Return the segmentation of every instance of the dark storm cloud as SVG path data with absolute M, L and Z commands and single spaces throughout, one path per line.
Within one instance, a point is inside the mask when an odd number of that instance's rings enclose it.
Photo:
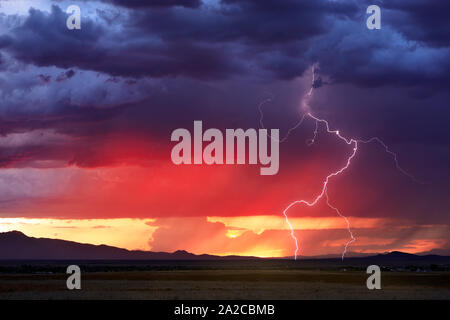
M 189 8 L 197 8 L 201 6 L 202 2 L 201 0 L 98 0 L 98 1 L 116 6 L 128 8 L 133 9 L 158 8 L 176 7 L 177 6 Z M 93 0 L 80 0 L 84 2 L 89 2 L 89 1 L 93 2 Z M 57 3 L 63 0 L 52 0 Z
M 130 8 L 144 8 L 161 7 L 165 7 L 180 6 L 190 8 L 197 8 L 202 4 L 202 0 L 101 0 L 104 2 L 110 3 L 116 5 L 122 6 Z
M 146 77 L 158 78 L 160 92 L 149 91 L 139 104 L 129 108 L 114 107 L 110 110 L 98 110 L 108 93 L 98 93 L 85 105 L 72 103 L 71 98 L 62 96 L 63 88 L 43 94 L 40 100 L 45 113 L 27 117 L 26 111 L 36 113 L 36 108 L 26 109 L 13 128 L 7 125 L 2 128 L 4 134 L 22 128 L 53 128 L 70 135 L 95 135 L 115 130 L 120 132 L 135 131 L 145 135 L 167 136 L 173 127 L 184 126 L 196 118 L 207 118 L 212 126 L 256 126 L 258 121 L 257 106 L 265 89 L 279 91 L 279 81 L 291 80 L 303 74 L 313 63 L 318 62 L 321 67 L 313 87 L 319 91 L 336 84 L 349 84 L 367 88 L 380 87 L 411 87 L 409 94 L 431 103 L 428 98 L 438 91 L 447 91 L 450 80 L 448 49 L 419 45 L 408 38 L 408 33 L 398 31 L 393 18 L 407 16 L 412 20 L 418 12 L 413 10 L 416 0 L 409 5 L 402 5 L 397 1 L 386 7 L 391 14 L 378 32 L 367 30 L 365 23 L 365 6 L 359 2 L 248 0 L 239 1 L 225 0 L 217 7 L 196 6 L 196 2 L 169 1 L 166 8 L 159 7 L 160 2 L 130 2 L 108 1 L 113 5 L 125 5 L 130 8 L 127 16 L 117 20 L 118 26 L 102 24 L 100 20 L 83 17 L 82 30 L 67 30 L 64 23 L 68 15 L 55 5 L 49 14 L 32 8 L 23 24 L 0 38 L 0 46 L 6 53 L 23 62 L 43 67 L 55 66 L 64 70 L 58 70 L 45 85 L 50 86 L 77 80 L 80 73 L 72 74 L 73 70 L 90 70 L 111 75 L 110 80 L 100 78 L 107 91 L 113 91 L 107 86 L 110 82 L 135 84 Z M 367 103 L 347 88 L 342 91 L 349 94 L 346 98 L 336 97 L 331 108 L 342 105 L 335 113 L 339 126 L 345 128 L 349 127 L 357 134 L 372 126 L 383 129 L 382 135 L 396 141 L 411 143 L 431 140 L 435 142 L 442 140 L 442 120 L 433 118 L 430 114 L 420 117 L 422 105 L 408 104 L 414 117 L 404 118 L 404 108 L 395 108 L 390 101 L 404 102 L 380 91 L 377 103 Z M 280 120 L 273 125 L 288 127 L 297 118 L 298 95 L 295 102 L 278 99 L 272 115 Z M 432 128 L 421 134 L 411 128 L 421 126 L 416 119 L 424 119 Z M 432 112 L 441 110 L 446 104 L 445 97 L 433 102 Z M 366 127 L 347 120 L 354 115 L 367 118 Z M 362 100 L 357 107 L 348 107 L 350 97 Z M 396 126 L 391 131 L 385 128 L 387 119 Z M 292 110 L 278 106 L 289 102 Z M 17 115 L 16 104 L 10 114 Z M 30 75 L 36 79 L 44 72 Z M 68 92 L 76 91 L 75 87 L 68 87 Z M 381 132 L 369 132 L 371 137 Z M 381 109 L 377 104 L 390 106 Z M 323 113 L 334 114 L 329 109 Z M 166 84 L 167 77 L 173 82 Z
M 0 40 L 14 55 L 19 60 L 41 66 L 55 66 L 63 68 L 76 67 L 83 69 L 99 71 L 117 76 L 129 76 L 138 77 L 145 76 L 160 77 L 184 75 L 196 78 L 223 78 L 240 70 L 239 66 L 230 59 L 225 48 L 218 46 L 210 46 L 206 44 L 198 44 L 188 41 L 180 41 L 176 43 L 164 43 L 153 38 L 135 34 L 129 34 L 120 35 L 108 34 L 105 28 L 87 19 L 83 23 L 82 30 L 72 32 L 65 27 L 66 15 L 59 7 L 53 6 L 50 15 L 32 8 L 24 25 L 14 30 L 13 37 L 3 35 Z M 102 37 L 108 40 L 102 41 Z
M 50 15 L 33 9 L 23 26 L 14 29 L 11 36 L 2 36 L 0 42 L 4 47 L 8 47 L 15 57 L 23 61 L 41 66 L 76 67 L 104 72 L 117 76 L 142 76 L 161 77 L 183 75 L 203 79 L 220 79 L 242 72 L 247 61 L 253 60 L 264 69 L 270 70 L 284 78 L 291 78 L 301 74 L 308 63 L 304 61 L 294 61 L 302 48 L 289 44 L 278 48 L 279 44 L 304 40 L 327 31 L 326 15 L 335 10 L 338 15 L 342 12 L 354 13 L 354 7 L 334 5 L 328 5 L 326 1 L 304 1 L 300 4 L 290 1 L 278 6 L 274 13 L 275 1 L 238 2 L 228 2 L 218 10 L 138 10 L 130 12 L 130 18 L 124 25 L 123 34 L 115 33 L 113 27 L 110 33 L 105 26 L 98 25 L 88 19 L 84 19 L 82 30 L 73 32 L 65 27 L 66 14 L 57 6 L 53 7 Z M 127 3 L 130 8 L 134 2 Z M 247 42 L 243 46 L 240 41 Z M 153 3 L 147 3 L 149 8 Z
M 387 12 L 388 23 L 394 26 L 404 34 L 408 39 L 417 40 L 429 45 L 441 47 L 450 45 L 450 26 L 449 22 L 450 2 L 446 0 L 427 0 L 429 1 L 417 0 L 402 1 L 400 0 L 393 0 L 382 3 L 382 7 L 391 10 Z
M 370 31 L 365 26 L 365 14 L 366 4 L 357 2 L 303 1 L 248 0 L 242 1 L 224 0 L 216 7 L 200 6 L 194 10 L 185 7 L 195 6 L 196 2 L 186 2 L 184 6 L 172 8 L 180 2 L 168 2 L 167 7 L 155 9 L 161 2 L 109 2 L 113 5 L 126 4 L 130 9 L 129 13 L 115 22 L 121 26 L 120 33 L 112 21 L 107 26 L 84 17 L 82 31 L 69 31 L 65 26 L 66 15 L 59 7 L 54 6 L 50 15 L 33 9 L 24 24 L 7 35 L 0 36 L 0 46 L 22 61 L 40 66 L 53 66 L 98 71 L 115 76 L 162 78 L 166 77 L 185 76 L 198 79 L 216 80 L 245 75 L 267 79 L 291 79 L 300 76 L 311 63 L 319 62 L 323 73 L 333 82 L 350 82 L 357 85 L 374 87 L 392 84 L 400 86 L 429 86 L 416 95 L 420 97 L 446 88 L 450 81 L 450 63 L 447 58 L 450 52 L 448 47 L 437 47 L 433 44 L 445 44 L 448 39 L 445 29 L 432 24 L 442 20 L 443 14 L 439 13 L 434 21 L 421 13 L 445 12 L 446 6 L 436 0 L 432 3 L 415 1 L 405 4 L 394 2 L 382 6 L 384 20 L 382 30 Z M 432 41 L 430 48 L 410 41 L 422 38 Z M 419 63 L 427 72 L 416 67 Z
M 51 77 L 52 76 L 48 75 L 41 74 L 38 76 L 43 83 L 48 83 L 46 84 L 50 83 L 51 79 Z
M 27 160 L 32 159 L 37 155 L 34 151 L 40 152 L 43 151 L 43 148 L 33 147 L 35 148 L 23 149 L 0 149 L 0 168 L 4 168 L 13 167 L 20 163 L 22 163 Z
M 122 118 L 128 108 L 137 108 L 132 105 L 121 105 L 104 109 L 86 106 L 80 107 L 71 105 L 66 101 L 61 101 L 59 109 L 49 113 L 33 114 L 9 114 L 8 119 L 0 119 L 0 167 L 4 168 L 13 167 L 40 167 L 39 161 L 50 161 L 48 167 L 53 167 L 55 162 L 57 166 L 74 165 L 81 167 L 110 166 L 117 164 L 123 159 L 114 155 L 107 157 L 101 155 L 102 147 L 109 141 L 114 141 L 114 137 L 127 137 L 131 140 L 138 137 L 136 130 L 128 130 L 127 121 Z M 22 138 L 16 138 L 17 144 L 2 143 L 2 138 L 17 136 L 32 136 L 27 141 Z M 50 134 L 50 138 L 57 136 L 52 139 L 42 139 Z M 130 156 L 124 154 L 125 158 Z
M 354 15 L 356 11 L 356 6 L 333 4 L 327 1 L 290 1 L 260 0 L 262 1 L 222 1 L 222 6 L 213 10 L 180 11 L 169 10 L 163 11 L 159 10 L 137 11 L 133 17 L 137 27 L 157 34 L 162 38 L 169 41 L 176 41 L 182 39 L 213 42 L 238 41 L 242 40 L 257 45 L 278 45 L 286 42 L 307 39 L 327 32 L 330 22 L 326 19 L 329 14 L 336 16 L 343 14 L 348 17 Z
M 11 50 L 16 58 L 27 63 L 32 63 L 41 66 L 49 65 L 62 66 L 78 64 L 84 61 L 95 61 L 103 53 L 94 47 L 98 40 L 105 32 L 101 27 L 88 20 L 83 23 L 83 32 L 70 32 L 65 26 L 67 16 L 59 7 L 53 6 L 51 15 L 35 9 L 30 9 L 28 17 L 22 26 L 14 29 L 13 36 L 7 35 L 0 36 L 0 43 L 4 43 L 4 47 Z
M 60 82 L 71 78 L 75 75 L 75 71 L 71 69 L 67 71 L 60 74 L 56 79 L 56 81 Z
M 0 35 L 0 49 L 4 49 L 3 48 L 7 47 L 13 43 L 12 38 L 6 35 L 2 35 L 1 37 Z
M 8 134 L 43 129 L 54 129 L 59 132 L 76 137 L 83 137 L 96 135 L 101 132 L 105 132 L 107 130 L 98 124 L 117 116 L 125 109 L 130 106 L 118 106 L 113 108 L 103 109 L 85 106 L 81 108 L 60 101 L 61 107 L 57 110 L 50 113 L 46 112 L 39 114 L 14 114 L 10 113 L 7 118 L 0 118 L 0 136 L 7 136 Z

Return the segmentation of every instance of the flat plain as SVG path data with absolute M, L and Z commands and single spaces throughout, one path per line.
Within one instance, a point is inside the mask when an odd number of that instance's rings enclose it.
M 171 299 L 285 299 L 289 300 L 306 299 L 450 299 L 450 271 L 429 271 L 424 266 L 414 271 L 401 268 L 399 272 L 391 268 L 383 268 L 381 275 L 382 290 L 367 290 L 366 283 L 367 275 L 363 266 L 339 266 L 339 263 L 309 262 L 295 264 L 282 262 L 277 263 L 248 261 L 231 263 L 215 262 L 194 263 L 190 265 L 182 262 L 158 263 L 129 265 L 125 264 L 80 264 L 82 272 L 81 290 L 67 290 L 66 285 L 67 276 L 64 271 L 65 265 L 69 263 L 24 265 L 0 269 L 0 299 Z

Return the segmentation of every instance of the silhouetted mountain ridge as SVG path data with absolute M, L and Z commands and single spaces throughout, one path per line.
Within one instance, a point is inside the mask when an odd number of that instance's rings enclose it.
M 23 233 L 18 231 L 9 231 L 11 232 L 0 233 L 0 260 L 219 260 L 226 259 L 230 260 L 257 259 L 262 259 L 257 257 L 245 256 L 218 256 L 205 254 L 197 255 L 184 250 L 178 250 L 172 253 L 135 250 L 129 250 L 106 245 L 100 245 L 86 244 L 64 240 L 45 238 L 39 238 L 29 237 Z M 350 257 L 345 258 L 357 261 L 384 261 L 388 262 L 403 261 L 423 261 L 429 259 L 434 259 L 440 261 L 450 261 L 450 257 L 432 254 L 424 255 L 416 255 L 397 251 L 380 254 L 375 253 L 364 256 L 360 253 L 349 253 Z M 316 259 L 320 260 L 341 259 L 330 255 L 325 256 L 311 257 L 301 257 L 301 260 Z
M 449 257 L 433 254 L 423 254 L 419 255 L 401 252 L 399 251 L 393 251 L 386 253 L 382 254 L 378 254 L 370 258 L 378 259 L 391 260 L 411 260 L 411 261 L 428 259 L 433 258 L 447 258 Z
M 200 260 L 219 259 L 252 259 L 256 257 L 229 256 L 225 257 L 204 254 L 198 255 L 183 250 L 179 250 L 172 253 L 134 250 L 129 250 L 106 245 L 100 245 L 86 244 L 70 241 L 55 239 L 29 237 L 18 231 L 9 231 L 11 232 L 0 233 L 0 259 L 3 260 L 187 260 L 196 259 Z

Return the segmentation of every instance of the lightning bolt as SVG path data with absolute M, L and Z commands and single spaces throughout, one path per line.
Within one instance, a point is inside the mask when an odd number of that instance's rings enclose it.
M 347 158 L 345 165 L 339 169 L 327 175 L 323 182 L 321 191 L 312 201 L 302 200 L 296 200 L 292 202 L 282 211 L 286 222 L 289 227 L 291 237 L 295 244 L 294 260 L 297 260 L 299 250 L 299 242 L 295 234 L 294 229 L 289 220 L 287 212 L 293 207 L 297 205 L 305 205 L 309 207 L 313 207 L 321 200 L 325 197 L 326 204 L 340 216 L 345 221 L 350 238 L 344 247 L 341 258 L 344 260 L 345 255 L 350 244 L 357 241 L 351 229 L 349 219 L 341 213 L 340 210 L 331 204 L 328 193 L 328 186 L 330 179 L 346 171 L 350 166 L 352 161 L 356 155 L 358 150 L 359 144 L 366 144 L 376 142 L 380 144 L 385 150 L 392 157 L 396 167 L 401 173 L 407 176 L 417 183 L 422 183 L 402 168 L 399 164 L 397 154 L 390 150 L 386 144 L 379 138 L 375 137 L 365 140 L 343 137 L 338 130 L 332 130 L 327 120 L 316 117 L 311 112 L 307 112 L 302 115 L 297 123 L 289 129 L 284 137 L 277 142 L 281 143 L 287 140 L 291 132 L 301 125 L 307 117 L 315 121 L 315 128 L 313 134 L 313 138 L 307 141 L 308 146 L 312 145 L 315 141 L 317 137 L 320 124 L 324 124 L 327 132 L 335 135 L 346 144 L 353 148 Z M 310 109 L 307 101 L 312 97 L 313 89 L 313 85 L 306 95 L 306 99 L 302 99 L 302 105 L 303 109 L 311 110 Z M 268 98 L 259 104 L 260 120 L 260 126 L 264 129 L 262 105 L 272 101 L 272 98 Z M 315 65 L 312 66 L 312 85 L 315 82 Z

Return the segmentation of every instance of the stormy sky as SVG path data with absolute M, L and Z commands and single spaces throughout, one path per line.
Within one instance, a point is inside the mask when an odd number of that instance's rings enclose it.
M 280 170 L 276 176 L 259 176 L 259 166 L 175 166 L 170 160 L 171 132 L 179 127 L 193 130 L 193 120 L 202 120 L 205 128 L 260 128 L 261 113 L 266 128 L 279 128 L 283 137 L 302 117 L 305 96 L 313 85 L 313 94 L 308 101 L 308 110 L 345 136 L 357 139 L 381 138 L 397 156 L 399 165 L 419 181 L 415 181 L 397 170 L 392 156 L 376 143 L 361 145 L 349 169 L 331 180 L 328 190 L 330 201 L 355 223 L 356 240 L 350 251 L 381 252 L 390 250 L 450 252 L 450 182 L 450 126 L 450 26 L 448 22 L 449 2 L 444 0 L 376 1 L 287 0 L 180 0 L 22 1 L 0 0 L 0 230 L 22 229 L 36 235 L 81 240 L 73 236 L 77 227 L 56 232 L 51 225 L 39 230 L 39 222 L 57 224 L 96 219 L 105 224 L 114 219 L 136 219 L 150 228 L 133 244 L 113 244 L 156 250 L 186 249 L 197 253 L 279 255 L 291 255 L 293 245 L 281 212 L 290 202 L 300 199 L 312 200 L 320 192 L 324 177 L 344 165 L 351 148 L 319 126 L 317 140 L 311 147 L 306 143 L 313 135 L 315 123 L 307 119 L 280 146 Z M 335 219 L 337 214 L 322 202 L 313 208 L 298 206 L 290 210 L 305 255 L 338 253 L 348 239 L 347 230 Z M 381 30 L 371 30 L 366 27 L 366 8 L 373 3 L 381 7 Z M 81 30 L 68 30 L 66 9 L 74 3 L 81 8 Z M 116 225 L 102 235 L 102 242 L 111 243 Z M 314 220 L 331 223 L 323 228 Z M 133 229 L 127 222 L 121 229 Z

